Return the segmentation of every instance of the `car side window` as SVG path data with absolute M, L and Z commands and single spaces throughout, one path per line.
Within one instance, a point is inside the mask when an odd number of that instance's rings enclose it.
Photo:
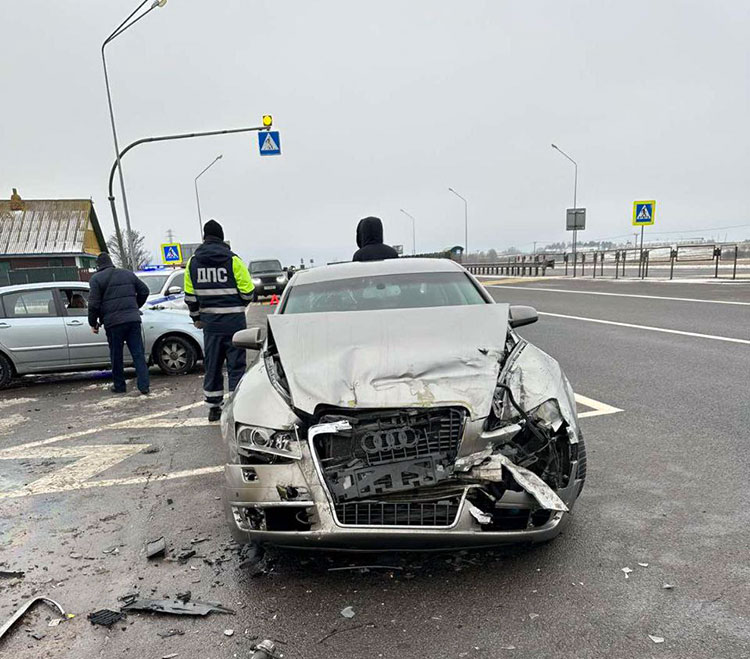
M 62 302 L 68 316 L 88 316 L 88 303 L 89 291 L 86 289 L 61 289 L 60 292 Z
M 185 276 L 184 271 L 173 276 L 169 282 L 167 292 L 168 293 L 170 288 L 177 286 L 184 292 L 184 280 Z
M 5 294 L 3 297 L 3 304 L 7 318 L 24 318 L 55 317 L 58 315 L 52 290 L 31 290 Z

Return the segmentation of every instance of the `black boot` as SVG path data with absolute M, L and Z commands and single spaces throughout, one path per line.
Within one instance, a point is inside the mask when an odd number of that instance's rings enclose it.
M 215 422 L 220 420 L 222 411 L 220 407 L 210 407 L 208 418 L 209 422 Z

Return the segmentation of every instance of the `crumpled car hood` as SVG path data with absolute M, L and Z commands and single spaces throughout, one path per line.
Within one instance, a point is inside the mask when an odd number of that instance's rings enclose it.
M 275 315 L 269 317 L 269 323 L 287 379 L 294 406 L 312 415 L 319 405 L 347 408 L 370 408 L 462 405 L 468 409 L 472 418 L 482 418 L 489 413 L 506 342 L 508 314 L 508 304 L 478 305 L 368 311 Z

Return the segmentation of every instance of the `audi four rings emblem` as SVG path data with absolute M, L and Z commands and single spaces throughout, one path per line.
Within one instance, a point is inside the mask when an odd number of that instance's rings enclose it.
M 361 448 L 368 454 L 373 454 L 385 451 L 399 450 L 408 449 L 416 447 L 419 439 L 417 432 L 413 429 L 408 427 L 402 427 L 389 430 L 383 430 L 371 432 L 367 432 L 361 439 Z

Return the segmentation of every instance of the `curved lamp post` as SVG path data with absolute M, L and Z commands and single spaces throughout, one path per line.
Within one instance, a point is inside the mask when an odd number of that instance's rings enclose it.
M 551 147 L 560 153 L 574 165 L 574 195 L 573 208 L 577 210 L 577 172 L 578 166 L 576 161 L 554 144 L 551 144 Z M 577 240 L 577 229 L 574 228 L 573 233 L 573 254 L 574 258 L 573 271 L 573 276 L 576 277 L 577 256 L 576 258 Z
M 118 166 L 120 184 L 126 221 L 128 245 L 128 253 L 131 269 L 135 270 L 136 266 L 129 211 L 127 203 L 123 172 L 119 162 L 120 152 L 113 109 L 109 79 L 105 54 L 105 49 L 108 44 L 147 15 L 153 10 L 166 4 L 167 0 L 154 0 L 147 10 L 135 18 L 132 18 L 147 4 L 148 0 L 143 0 L 136 8 L 104 41 L 101 48 L 101 52 L 110 117 L 116 158 Z M 121 254 L 125 254 L 120 228 L 115 218 L 115 230 Z
M 416 253 L 415 230 L 415 217 L 402 208 L 400 211 L 407 216 L 412 219 L 412 228 L 413 248 L 413 257 Z
M 199 223 L 199 242 L 202 237 L 202 222 L 201 211 L 198 187 L 198 179 L 206 172 L 217 162 L 223 157 L 223 154 L 220 154 L 207 166 L 195 177 L 194 181 Z
M 468 203 L 467 199 L 457 192 L 451 187 L 449 187 L 448 190 L 458 197 L 464 202 L 465 208 L 465 228 L 464 263 L 468 258 L 469 251 L 468 248 Z

